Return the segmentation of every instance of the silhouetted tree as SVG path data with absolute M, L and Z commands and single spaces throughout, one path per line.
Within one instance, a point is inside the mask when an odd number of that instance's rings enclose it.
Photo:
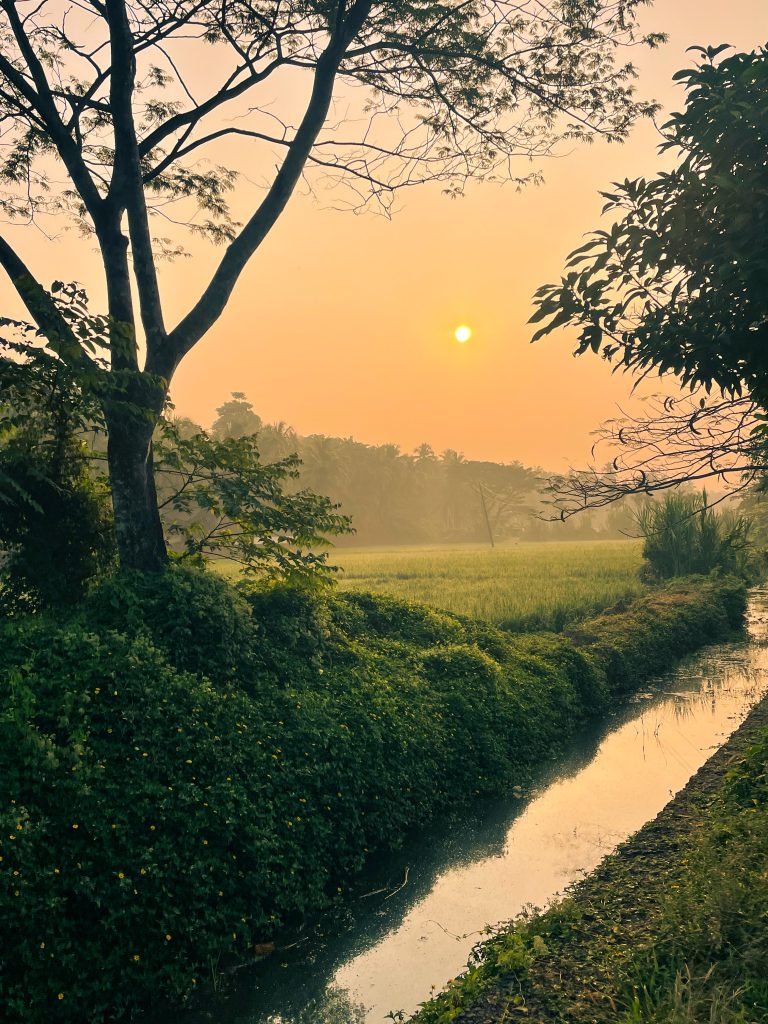
M 262 426 L 262 420 L 253 410 L 253 406 L 242 392 L 233 392 L 230 399 L 217 409 L 217 417 L 212 426 L 211 431 L 214 437 L 222 439 L 252 436 L 258 433 Z
M 48 2 L 0 0 L 0 116 L 3 132 L 1 207 L 5 216 L 31 222 L 68 213 L 99 248 L 107 291 L 109 320 L 104 360 L 75 330 L 7 237 L 0 238 L 0 262 L 53 350 L 99 395 L 108 428 L 108 463 L 121 563 L 151 571 L 165 566 L 166 555 L 153 478 L 152 437 L 179 362 L 219 319 L 242 271 L 280 216 L 302 176 L 313 170 L 346 184 L 352 206 L 371 201 L 387 207 L 396 190 L 430 178 L 455 195 L 469 177 L 519 179 L 513 159 L 549 153 L 558 138 L 624 137 L 633 120 L 651 109 L 632 95 L 632 67 L 616 61 L 618 47 L 638 41 L 634 18 L 646 0 L 564 0 L 375 3 L 370 0 L 171 0 L 152 4 L 115 0 L 88 0 L 68 6 Z M 157 270 L 157 255 L 175 255 L 180 246 L 154 234 L 155 216 L 182 222 L 226 248 L 210 280 L 176 325 L 167 324 Z M 280 154 L 277 169 L 243 225 L 231 220 L 226 198 L 237 177 L 231 169 L 196 162 L 226 137 L 248 140 Z M 335 95 L 348 84 L 350 115 L 341 125 L 329 116 Z M 304 85 L 304 107 L 294 127 L 290 110 L 300 89 Z M 207 72 L 186 78 L 183 68 L 205 63 Z M 271 103 L 276 93 L 287 101 L 284 114 Z

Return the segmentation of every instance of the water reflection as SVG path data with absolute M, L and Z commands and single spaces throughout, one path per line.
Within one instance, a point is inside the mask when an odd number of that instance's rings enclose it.
M 525 905 L 545 906 L 559 890 L 596 866 L 604 855 L 654 816 L 745 717 L 751 705 L 768 689 L 768 593 L 754 595 L 749 616 L 752 639 L 707 650 L 661 679 L 658 685 L 639 695 L 603 729 L 583 737 L 569 758 L 563 758 L 525 799 L 509 798 L 480 806 L 466 820 L 421 834 L 414 842 L 371 873 L 362 891 L 290 948 L 242 976 L 235 999 L 209 1018 L 220 1024 L 383 1024 L 388 1011 L 411 1011 L 465 965 L 470 950 L 487 926 L 514 917 Z

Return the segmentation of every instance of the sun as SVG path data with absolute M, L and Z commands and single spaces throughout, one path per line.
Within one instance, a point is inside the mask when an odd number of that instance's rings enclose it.
M 460 343 L 466 343 L 472 336 L 472 331 L 467 325 L 462 325 L 457 327 L 454 333 L 455 339 Z

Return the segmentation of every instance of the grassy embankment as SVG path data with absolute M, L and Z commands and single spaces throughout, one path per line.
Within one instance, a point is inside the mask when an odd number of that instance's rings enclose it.
M 175 571 L 163 576 L 117 578 L 104 584 L 68 621 L 18 620 L 0 624 L 0 773 L 5 789 L 0 815 L 0 941 L 13 954 L 0 959 L 0 1003 L 9 1022 L 98 1021 L 126 1016 L 149 1001 L 180 1000 L 224 957 L 242 957 L 286 920 L 327 904 L 372 851 L 397 844 L 406 830 L 477 795 L 526 782 L 538 765 L 621 693 L 697 646 L 723 636 L 742 618 L 746 592 L 736 580 L 699 580 L 651 593 L 625 611 L 583 623 L 573 638 L 551 634 L 512 635 L 476 621 L 381 596 L 348 593 L 326 598 L 280 588 L 241 595 L 223 581 L 200 573 Z
M 558 542 L 531 544 L 504 544 L 493 549 L 478 545 L 370 549 L 341 549 L 332 553 L 331 561 L 341 567 L 339 583 L 344 590 L 380 593 L 434 606 L 456 613 L 482 619 L 515 631 L 538 630 L 560 630 L 568 623 L 593 615 L 619 602 L 639 596 L 644 590 L 637 574 L 642 562 L 642 544 L 638 541 L 604 541 L 600 542 Z
M 524 916 L 476 948 L 470 969 L 412 1018 L 414 1024 L 497 1024 L 523 1018 L 543 1024 L 763 1024 L 768 1018 L 768 706 L 765 700 L 753 711 L 745 723 L 659 815 L 547 912 Z

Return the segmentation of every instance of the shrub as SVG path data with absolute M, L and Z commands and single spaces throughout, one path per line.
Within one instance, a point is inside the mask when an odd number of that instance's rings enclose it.
M 43 439 L 16 436 L 0 448 L 0 474 L 4 477 L 8 493 L 0 498 L 0 612 L 16 614 L 65 605 L 73 605 L 83 598 L 89 583 L 113 565 L 116 553 L 108 494 L 102 482 L 90 475 L 82 447 L 72 437 L 49 443 Z
M 643 553 L 649 575 L 661 580 L 696 574 L 708 574 L 716 569 L 748 579 L 755 574 L 755 555 L 750 537 L 751 521 L 748 516 L 736 514 L 730 511 L 719 512 L 708 506 L 706 491 L 701 494 L 677 493 L 668 494 L 659 502 L 649 502 L 640 508 L 634 517 L 644 539 Z
M 256 653 L 258 640 L 247 604 L 237 590 L 221 578 L 198 569 L 172 569 L 164 573 L 120 572 L 96 586 L 82 607 L 82 615 L 91 628 L 99 632 L 111 630 L 129 635 L 145 634 L 175 669 L 201 674 L 216 682 L 228 682 L 247 687 L 252 682 L 258 660 Z

